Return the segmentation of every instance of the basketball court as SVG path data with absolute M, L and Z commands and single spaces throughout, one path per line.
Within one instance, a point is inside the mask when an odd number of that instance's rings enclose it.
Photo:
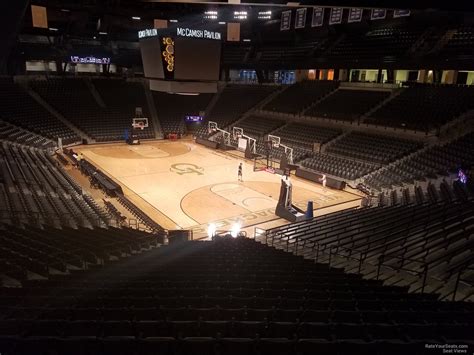
M 234 154 L 210 149 L 196 144 L 190 140 L 179 141 L 146 141 L 139 145 L 128 145 L 124 143 L 80 146 L 74 149 L 121 185 L 125 194 L 129 198 L 166 229 L 192 229 L 198 238 L 206 235 L 208 223 L 215 223 L 218 230 L 229 230 L 232 224 L 240 223 L 243 229 L 264 225 L 273 226 L 288 223 L 274 214 L 280 188 L 280 175 L 270 173 L 266 171 L 254 171 L 253 161 L 246 161 Z M 319 185 L 293 176 L 293 204 L 306 211 L 308 200 L 313 200 L 315 215 L 323 211 L 331 212 L 360 205 L 360 196 L 351 192 L 327 189 Z M 243 162 L 243 182 L 237 181 L 237 171 L 239 162 Z

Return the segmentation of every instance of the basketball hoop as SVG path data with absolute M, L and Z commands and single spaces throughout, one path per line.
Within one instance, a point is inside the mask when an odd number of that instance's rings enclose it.
M 148 123 L 148 118 L 142 117 L 136 117 L 132 119 L 132 125 L 133 129 L 138 130 L 143 130 L 149 126 Z
M 132 124 L 133 128 L 139 130 L 137 129 L 144 130 L 145 126 L 146 125 L 142 122 L 137 122 L 139 123 L 134 123 Z

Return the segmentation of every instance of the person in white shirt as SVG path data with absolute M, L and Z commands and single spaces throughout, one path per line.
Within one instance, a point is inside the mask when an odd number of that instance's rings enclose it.
M 322 177 L 319 179 L 322 183 L 324 189 L 326 189 L 326 187 L 327 179 L 325 174 L 322 174 Z

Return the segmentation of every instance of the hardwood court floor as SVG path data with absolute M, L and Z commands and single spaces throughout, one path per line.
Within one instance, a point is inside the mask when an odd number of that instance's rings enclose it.
M 218 229 L 228 230 L 231 224 L 238 221 L 244 227 L 255 226 L 259 224 L 282 220 L 274 215 L 280 187 L 280 176 L 263 171 L 253 172 L 253 162 L 240 159 L 227 153 L 206 148 L 189 141 L 148 141 L 136 146 L 121 144 L 90 145 L 74 148 L 122 186 L 125 194 L 166 229 L 193 229 L 198 236 L 206 233 L 208 223 L 213 222 L 217 224 Z M 312 200 L 316 210 L 340 205 L 342 210 L 350 202 L 357 205 L 362 197 L 349 192 L 322 188 L 322 186 L 293 176 L 293 203 L 306 211 L 307 200 Z M 237 169 L 240 162 L 243 163 L 243 182 L 237 182 Z

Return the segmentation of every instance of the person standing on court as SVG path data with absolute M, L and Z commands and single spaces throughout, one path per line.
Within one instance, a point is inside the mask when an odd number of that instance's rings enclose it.
M 322 176 L 319 180 L 323 183 L 322 184 L 325 191 L 326 187 L 327 179 L 325 174 L 322 174 Z
M 242 163 L 240 163 L 238 169 L 238 181 L 242 181 L 240 182 L 244 181 L 242 179 L 242 172 L 243 166 L 242 168 Z

